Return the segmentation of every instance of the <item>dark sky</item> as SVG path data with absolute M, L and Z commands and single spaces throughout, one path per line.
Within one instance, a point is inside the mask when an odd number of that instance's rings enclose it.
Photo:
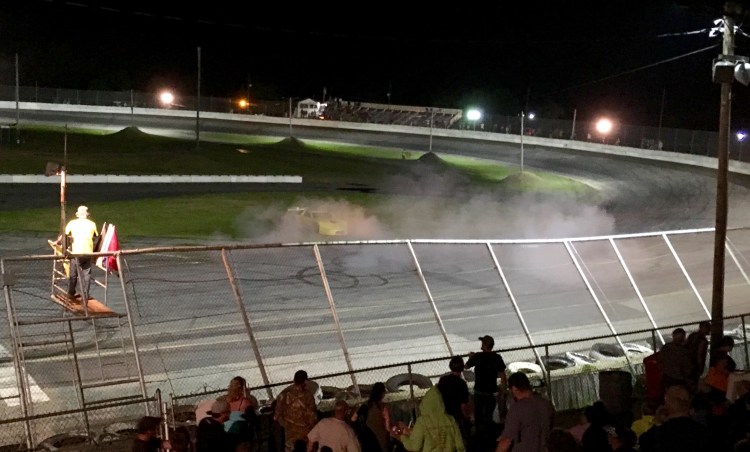
M 627 123 L 657 125 L 663 90 L 665 94 L 664 125 L 715 130 L 718 122 L 719 88 L 710 81 L 712 59 L 720 52 L 720 47 L 644 70 L 598 82 L 594 81 L 720 43 L 720 37 L 709 38 L 707 33 L 677 36 L 659 36 L 708 28 L 719 15 L 721 2 L 679 1 L 540 1 L 448 2 L 446 6 L 435 6 L 435 2 L 352 2 L 337 4 L 322 2 L 241 2 L 195 0 L 196 5 L 171 1 L 24 0 L 0 2 L 0 84 L 13 84 L 13 54 L 19 52 L 21 84 L 63 88 L 155 91 L 167 85 L 187 94 L 195 93 L 198 45 L 202 54 L 202 94 L 220 96 L 240 96 L 252 82 L 251 94 L 264 100 L 291 96 L 320 98 L 325 86 L 330 97 L 386 103 L 390 85 L 392 103 L 460 108 L 477 104 L 489 112 L 516 114 L 524 105 L 544 117 L 572 118 L 574 108 L 581 119 L 607 112 Z M 734 123 L 750 125 L 749 88 L 735 83 Z M 737 54 L 750 54 L 750 38 L 737 36 Z

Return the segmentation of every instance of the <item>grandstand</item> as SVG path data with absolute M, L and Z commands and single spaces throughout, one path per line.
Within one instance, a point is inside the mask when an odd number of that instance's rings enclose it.
M 324 113 L 325 119 L 340 121 L 372 123 L 373 124 L 388 124 L 429 127 L 430 119 L 434 116 L 433 126 L 440 128 L 449 128 L 462 119 L 462 110 L 458 109 L 436 108 L 357 102 L 344 101 L 340 99 L 335 99 L 328 102 Z

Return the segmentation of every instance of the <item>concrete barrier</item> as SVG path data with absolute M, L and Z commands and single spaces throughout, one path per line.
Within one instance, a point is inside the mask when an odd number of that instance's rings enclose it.
M 712 157 L 610 145 L 600 143 L 529 136 L 524 136 L 524 144 L 528 146 L 542 146 L 548 148 L 581 151 L 607 155 L 644 159 L 713 169 L 717 168 L 717 159 Z M 507 134 L 466 130 L 442 129 L 430 129 L 426 127 L 357 123 L 312 119 L 293 118 L 293 126 L 312 127 L 336 130 L 345 130 L 429 136 L 459 139 L 511 143 L 520 143 L 520 136 Z M 109 106 L 98 106 L 21 102 L 18 109 L 33 111 L 48 111 L 115 114 L 126 115 L 173 117 L 195 118 L 197 112 L 186 110 L 143 108 L 133 108 Z M 207 119 L 281 125 L 289 125 L 289 118 L 273 117 L 258 115 L 207 112 L 200 112 L 200 118 Z M 730 161 L 729 172 L 750 175 L 750 163 Z M 13 101 L 0 101 L 0 110 L 14 110 L 16 105 Z M 534 152 L 531 147 L 528 152 Z
M 273 183 L 298 184 L 303 182 L 302 176 L 280 175 L 254 175 L 250 176 L 234 175 L 171 175 L 164 176 L 152 175 L 70 175 L 65 178 L 70 183 L 82 184 L 89 183 L 103 184 L 110 183 L 137 183 L 141 184 L 182 183 Z M 41 184 L 45 183 L 60 184 L 59 177 L 47 177 L 43 175 L 17 175 L 1 174 L 0 183 L 9 184 Z

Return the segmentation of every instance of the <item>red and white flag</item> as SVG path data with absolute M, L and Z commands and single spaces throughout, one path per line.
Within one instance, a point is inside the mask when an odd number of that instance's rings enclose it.
M 111 224 L 105 225 L 102 234 L 102 239 L 99 251 L 102 252 L 115 252 L 120 250 L 119 243 L 116 233 L 115 226 Z M 114 272 L 118 270 L 116 256 L 102 256 L 98 258 L 96 263 L 99 267 L 108 272 Z

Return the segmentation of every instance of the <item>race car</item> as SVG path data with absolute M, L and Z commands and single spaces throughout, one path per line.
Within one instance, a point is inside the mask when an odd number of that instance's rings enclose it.
M 345 220 L 334 219 L 332 214 L 325 210 L 313 210 L 302 207 L 295 207 L 287 210 L 287 214 L 292 215 L 304 226 L 324 236 L 338 236 L 347 235 L 347 224 Z

